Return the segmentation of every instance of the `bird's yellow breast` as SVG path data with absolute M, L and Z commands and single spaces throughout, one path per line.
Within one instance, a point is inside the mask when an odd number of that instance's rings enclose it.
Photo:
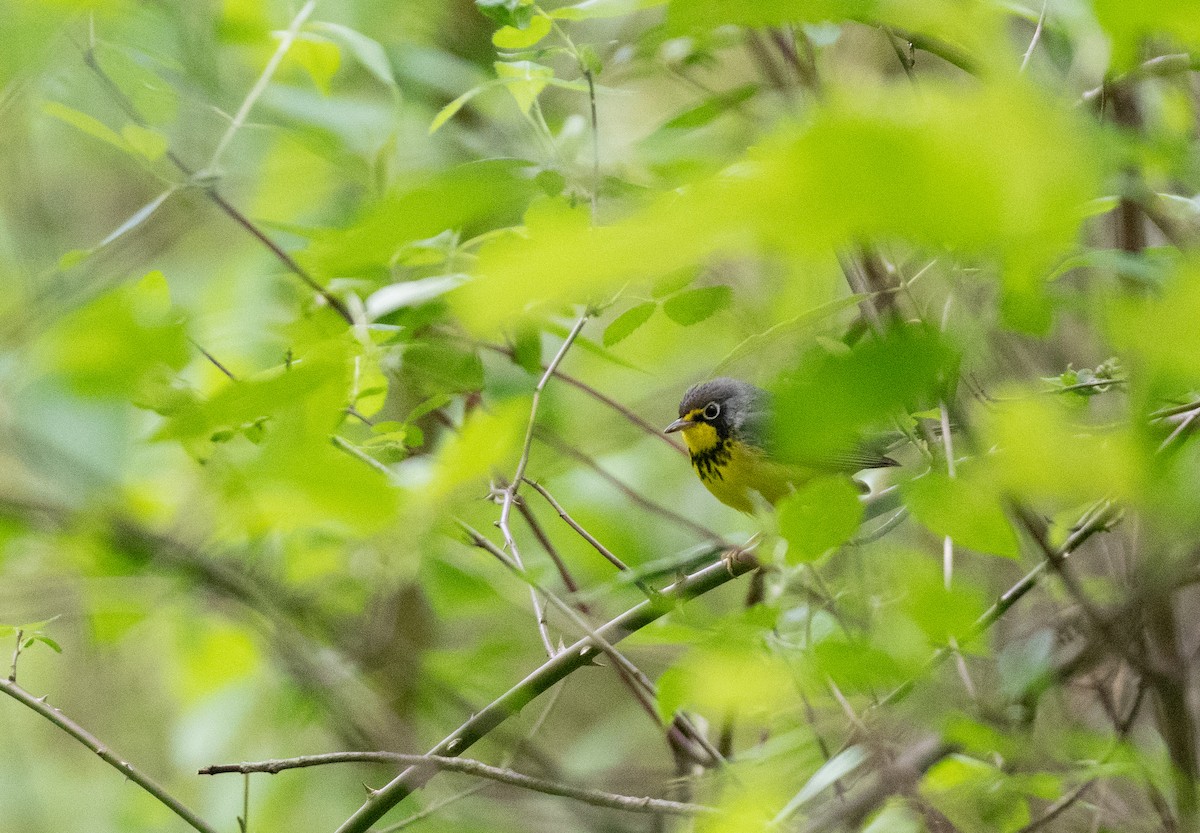
M 764 501 L 773 504 L 791 490 L 793 477 L 789 470 L 767 459 L 763 451 L 743 441 L 730 437 L 722 438 L 712 425 L 697 423 L 684 429 L 682 433 L 689 450 L 693 467 L 702 482 L 717 499 L 738 510 L 750 514 Z

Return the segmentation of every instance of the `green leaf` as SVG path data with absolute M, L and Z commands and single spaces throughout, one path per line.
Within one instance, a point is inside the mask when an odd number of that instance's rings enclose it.
M 374 292 L 367 298 L 366 305 L 367 319 L 374 321 L 400 309 L 421 305 L 442 296 L 461 285 L 469 278 L 465 275 L 453 274 L 425 278 L 388 285 Z
M 812 562 L 826 552 L 845 543 L 856 533 L 862 520 L 864 508 L 859 498 L 859 491 L 848 477 L 827 477 L 814 480 L 781 500 L 776 507 L 780 533 L 788 542 L 787 558 L 790 563 Z
M 1148 0 L 1136 3 L 1127 3 L 1120 0 L 1094 0 L 1093 6 L 1096 19 L 1109 34 L 1113 41 L 1114 61 L 1118 70 L 1130 69 L 1139 60 L 1140 48 L 1145 38 L 1167 36 L 1177 40 L 1183 46 L 1200 47 L 1200 18 L 1196 14 L 1195 5 L 1188 0 Z
M 700 287 L 682 292 L 666 300 L 663 305 L 663 311 L 671 320 L 683 326 L 690 326 L 704 321 L 720 310 L 731 305 L 733 297 L 732 290 L 727 286 Z
M 900 684 L 908 678 L 908 672 L 891 655 L 876 647 L 862 642 L 827 639 L 813 646 L 812 655 L 815 669 L 822 677 L 829 676 L 846 694 L 872 693 L 881 688 Z
M 511 341 L 511 345 L 513 352 L 513 361 L 532 376 L 539 378 L 543 374 L 542 357 L 542 342 L 540 330 L 535 326 L 526 325 L 519 328 Z
M 939 646 L 946 645 L 951 639 L 964 637 L 987 608 L 987 599 L 982 593 L 964 583 L 957 576 L 954 586 L 948 590 L 938 579 L 915 580 L 908 583 L 904 607 L 909 616 L 925 634 L 932 644 Z
M 1036 631 L 1027 638 L 1015 641 L 1004 648 L 997 657 L 997 669 L 999 674 L 1001 691 L 1010 700 L 1020 700 L 1030 694 L 1037 694 L 1053 682 L 1055 635 L 1053 629 L 1043 628 Z
M 1019 558 L 1019 541 L 1004 511 L 1000 489 L 977 467 L 966 467 L 959 477 L 951 478 L 945 473 L 931 471 L 904 484 L 902 491 L 906 504 L 921 524 L 939 536 L 949 536 L 959 545 L 975 551 L 1011 558 Z
M 149 161 L 155 161 L 161 158 L 166 152 L 168 148 L 168 142 L 166 137 L 153 129 L 145 128 L 133 123 L 128 123 L 122 128 L 121 135 L 129 147 Z
M 511 62 L 495 62 L 494 67 L 499 79 L 513 97 L 522 113 L 527 115 L 540 94 L 554 77 L 554 73 L 551 68 L 529 61 L 515 61 Z
M 439 110 L 430 124 L 427 132 L 431 135 L 454 116 L 468 102 L 479 93 L 494 86 L 499 86 L 502 82 L 497 79 L 477 85 L 453 100 Z
M 186 440 L 209 436 L 221 429 L 235 429 L 301 406 L 308 400 L 323 401 L 330 406 L 329 428 L 336 423 L 334 415 L 346 388 L 348 373 L 339 361 L 307 361 L 293 365 L 290 369 L 276 368 L 258 375 L 243 378 L 220 389 L 206 400 L 190 403 L 183 407 L 160 427 L 154 438 Z
M 302 32 L 296 35 L 288 54 L 303 67 L 323 95 L 329 96 L 331 81 L 341 64 L 341 50 L 337 43 L 327 38 L 307 32 Z M 284 33 L 277 33 L 275 37 L 282 37 Z
M 552 22 L 549 17 L 539 15 L 533 17 L 524 29 L 511 26 L 506 26 L 498 30 L 493 34 L 492 41 L 497 48 L 509 50 L 520 50 L 530 48 L 551 32 Z
M 56 653 L 61 654 L 62 652 L 62 648 L 59 643 L 50 637 L 43 635 L 37 635 L 33 638 L 38 642 L 40 642 L 46 645 Z
M 445 344 L 431 343 L 417 343 L 406 348 L 403 354 L 403 367 L 405 372 L 427 381 L 439 390 L 453 393 L 479 391 L 483 386 L 483 365 L 477 353 Z
M 79 130 L 87 135 L 104 142 L 126 153 L 132 152 L 132 148 L 123 137 L 96 118 L 55 101 L 49 101 L 42 104 L 43 112 Z
M 798 810 L 822 792 L 844 777 L 855 771 L 869 759 L 866 749 L 861 746 L 853 745 L 836 754 L 818 769 L 779 814 L 783 817 L 790 817 Z
M 663 125 L 663 129 L 695 129 L 711 122 L 725 113 L 752 98 L 757 93 L 759 86 L 751 83 L 711 97 L 700 104 L 674 117 Z
M 398 89 L 391 62 L 382 45 L 377 41 L 356 30 L 340 24 L 325 22 L 315 22 L 309 28 L 325 33 L 349 50 L 354 59 L 384 85 L 394 90 Z
M 128 99 L 145 122 L 151 125 L 165 125 L 175 120 L 179 107 L 179 94 L 175 87 L 145 65 L 141 57 L 134 49 L 102 40 L 97 40 L 93 55 L 104 71 Z
M 802 355 L 795 369 L 775 386 L 776 400 L 773 435 L 778 457 L 800 463 L 810 463 L 833 459 L 856 448 L 863 433 L 911 408 L 929 407 L 943 398 L 942 391 L 947 379 L 955 378 L 956 356 L 938 332 L 916 325 L 891 327 L 882 337 L 863 340 L 841 353 L 832 353 L 816 346 Z
M 695 281 L 699 273 L 696 269 L 682 269 L 664 275 L 655 281 L 651 288 L 651 294 L 653 298 L 660 299 L 685 288 Z
M 801 22 L 835 21 L 871 17 L 879 4 L 879 0 L 758 0 L 752 3 L 725 2 L 721 0 L 671 0 L 668 15 L 668 22 L 675 31 L 706 30 L 725 25 L 736 25 L 750 27 L 775 26 Z
M 168 297 L 165 304 L 156 281 L 152 279 L 139 286 L 127 286 L 105 294 L 62 320 L 45 335 L 42 345 L 42 357 L 48 369 L 62 376 L 80 394 L 91 397 L 132 399 L 137 400 L 163 377 L 183 367 L 192 356 L 181 317 L 171 310 Z
M 482 14 L 500 25 L 521 29 L 529 25 L 533 17 L 535 9 L 532 0 L 475 0 L 476 6 Z
M 524 160 L 502 158 L 469 163 L 447 169 L 425 179 L 407 180 L 403 189 L 398 189 L 367 205 L 357 218 L 344 229 L 332 229 L 315 233 L 305 255 L 306 262 L 326 273 L 347 276 L 378 273 L 389 268 L 393 258 L 405 244 L 428 239 L 448 230 L 460 231 L 465 236 L 516 221 L 539 189 L 528 173 L 530 166 Z
M 605 347 L 610 347 L 618 343 L 633 333 L 649 320 L 658 305 L 653 302 L 644 302 L 628 309 L 612 321 L 605 329 L 602 340 Z

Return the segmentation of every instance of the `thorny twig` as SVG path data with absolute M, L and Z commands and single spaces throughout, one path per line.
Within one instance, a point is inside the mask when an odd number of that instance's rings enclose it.
M 710 815 L 718 812 L 715 808 L 655 798 L 624 795 L 566 784 L 532 776 L 504 767 L 493 766 L 474 759 L 433 755 L 419 755 L 379 751 L 375 752 L 337 752 L 245 763 L 209 766 L 198 771 L 200 775 L 214 775 L 226 773 L 276 773 L 290 769 L 342 763 L 391 763 L 466 774 L 545 794 L 570 798 L 590 805 L 636 812 L 665 813 L 677 815 Z

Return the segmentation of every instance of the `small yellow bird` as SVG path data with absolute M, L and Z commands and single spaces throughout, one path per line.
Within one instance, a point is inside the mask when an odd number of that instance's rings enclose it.
M 690 454 L 692 465 L 703 484 L 719 501 L 750 515 L 764 502 L 772 505 L 804 483 L 822 475 L 842 473 L 848 476 L 860 470 L 900 465 L 889 457 L 868 452 L 850 452 L 809 464 L 802 465 L 773 460 L 769 448 L 772 413 L 771 394 L 747 382 L 723 377 L 695 385 L 686 392 L 679 406 L 679 418 L 664 429 L 666 433 L 681 432 Z

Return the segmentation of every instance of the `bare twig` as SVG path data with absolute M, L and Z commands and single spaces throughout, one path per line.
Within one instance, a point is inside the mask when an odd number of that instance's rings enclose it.
M 1081 102 L 1085 103 L 1090 102 L 1104 95 L 1106 88 L 1112 84 L 1134 81 L 1149 77 L 1165 77 L 1200 70 L 1200 57 L 1189 52 L 1157 56 L 1148 60 L 1117 78 L 1088 90 L 1081 95 Z
M 570 798 L 590 805 L 635 812 L 667 813 L 677 815 L 704 815 L 717 813 L 716 808 L 655 798 L 624 795 L 570 785 L 535 777 L 506 768 L 492 766 L 477 760 L 448 756 L 404 754 L 391 752 L 337 752 L 255 762 L 210 766 L 198 771 L 200 775 L 213 775 L 225 773 L 277 773 L 283 770 L 340 763 L 390 763 L 466 774 L 545 794 Z
M 616 400 L 577 378 L 555 368 L 554 376 L 569 385 L 578 389 L 620 414 L 631 423 L 643 431 L 670 446 L 681 454 L 688 455 L 687 450 L 668 435 L 663 433 L 662 429 L 653 425 Z M 513 358 L 515 352 L 509 347 L 484 341 L 472 341 L 482 348 Z M 549 366 L 543 365 L 544 370 Z
M 548 502 L 558 515 L 590 545 L 608 561 L 619 570 L 627 572 L 630 568 L 623 561 L 609 550 L 584 528 L 573 519 L 556 499 L 538 482 L 526 478 L 525 482 L 534 489 Z
M 549 380 L 588 320 L 590 315 L 585 312 L 577 320 L 536 385 L 532 399 L 529 418 L 521 453 L 513 479 L 503 491 L 499 527 L 509 550 L 515 552 L 516 545 L 512 535 L 509 520 L 512 506 L 524 477 L 529 458 L 541 395 Z
M 46 719 L 82 744 L 160 802 L 193 828 L 201 833 L 217 833 L 216 829 L 200 818 L 145 773 L 115 753 L 105 744 L 81 726 L 63 714 L 61 710 L 49 705 L 44 697 L 40 698 L 34 696 L 10 679 L 0 679 L 0 690 Z
M 274 256 L 290 271 L 318 295 L 348 324 L 354 324 L 354 318 L 343 302 L 318 283 L 315 278 L 302 267 L 261 229 L 221 195 L 214 184 L 202 185 L 201 191 L 230 218 L 271 251 Z M 81 46 L 84 62 L 100 81 L 102 85 L 127 117 L 140 127 L 147 128 L 147 124 L 128 97 L 101 66 L 95 55 L 93 46 Z M 197 171 L 189 165 L 173 150 L 168 148 L 165 154 L 166 159 L 189 180 L 197 180 Z
M 999 597 L 973 624 L 967 633 L 961 636 L 959 641 L 963 644 L 968 644 L 993 626 L 1022 598 L 1035 587 L 1042 576 L 1049 568 L 1049 558 L 1041 562 Z M 1084 513 L 1073 532 L 1057 550 L 1059 557 L 1066 557 L 1096 533 L 1106 530 L 1119 515 L 1121 511 L 1109 501 L 1101 501 Z M 915 680 L 910 680 L 895 688 L 879 702 L 879 706 L 887 705 L 906 697 L 915 684 Z M 926 664 L 925 673 L 937 667 L 954 653 L 947 645 L 938 650 Z
M 593 226 L 597 224 L 599 191 L 601 186 L 597 104 L 595 83 L 593 73 L 590 68 L 584 67 L 583 73 L 588 89 L 592 146 L 592 184 L 590 196 L 590 218 Z
M 232 381 L 237 382 L 237 377 L 230 370 L 211 353 L 195 340 L 189 337 L 190 342 L 202 356 L 224 375 Z
M 1046 17 L 1049 0 L 1043 0 L 1041 10 L 1032 36 L 1028 47 L 1023 56 L 1019 69 L 1019 73 L 1023 73 L 1026 69 L 1042 33 Z
M 225 150 L 244 123 L 254 105 L 267 87 L 283 59 L 298 35 L 300 30 L 315 9 L 316 0 L 309 0 L 301 8 L 279 40 L 276 50 L 264 68 L 256 82 L 246 96 L 227 129 L 220 139 L 206 167 L 209 171 L 215 170 Z
M 936 763 L 954 752 L 954 747 L 937 738 L 930 738 L 910 746 L 908 750 L 893 762 L 883 766 L 869 783 L 852 791 L 827 812 L 812 819 L 802 828 L 806 833 L 821 833 L 841 829 L 856 829 L 862 821 L 891 795 L 904 792 Z
M 653 500 L 630 486 L 604 468 L 593 458 L 551 432 L 539 429 L 535 434 L 535 438 L 549 445 L 559 452 L 574 459 L 590 469 L 620 492 L 633 503 L 645 510 L 657 515 L 715 545 L 725 547 L 731 546 L 717 533 L 682 514 L 671 509 Z
M 450 804 L 481 791 L 488 786 L 488 781 L 482 781 L 478 784 L 428 805 L 418 812 L 394 824 L 379 829 L 378 833 L 395 833 L 439 811 Z M 541 712 L 530 727 L 524 734 L 523 740 L 505 753 L 501 760 L 501 767 L 510 766 L 523 746 L 539 732 L 560 699 L 565 686 L 558 686 L 549 697 Z
M 525 500 L 519 496 L 516 503 L 519 512 L 547 555 L 551 560 L 559 574 L 567 591 L 574 594 L 579 592 L 579 585 L 570 571 L 562 557 L 550 539 Z M 579 609 L 584 613 L 589 612 L 585 604 L 579 604 Z
M 435 746 L 429 754 L 448 755 L 460 753 L 484 737 L 555 683 L 590 663 L 598 649 L 590 636 L 579 640 L 532 672 L 523 680 L 469 719 Z M 615 643 L 650 624 L 680 603 L 704 594 L 756 568 L 759 562 L 750 555 L 740 555 L 728 563 L 721 559 L 661 591 L 660 598 L 653 602 L 646 600 L 595 630 L 608 642 Z M 409 767 L 384 787 L 374 792 L 363 805 L 339 828 L 338 833 L 363 833 L 389 810 L 434 776 L 427 768 Z

